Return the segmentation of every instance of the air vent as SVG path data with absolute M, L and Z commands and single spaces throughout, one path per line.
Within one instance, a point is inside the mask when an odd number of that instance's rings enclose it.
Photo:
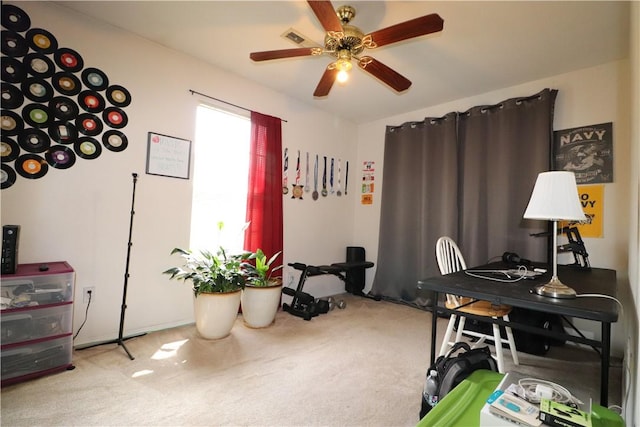
M 286 39 L 290 41 L 300 47 L 322 47 L 314 42 L 309 39 L 309 38 L 293 28 L 289 28 L 288 30 L 284 32 L 281 36 Z
M 295 43 L 298 44 L 302 44 L 305 40 L 302 36 L 292 31 L 291 31 L 287 33 L 286 32 L 285 37 L 291 40 Z

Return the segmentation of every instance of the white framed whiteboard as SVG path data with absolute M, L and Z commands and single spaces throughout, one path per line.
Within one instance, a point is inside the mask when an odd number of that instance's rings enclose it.
M 152 132 L 148 132 L 148 138 L 146 172 L 148 174 L 179 178 L 185 179 L 189 179 L 190 167 L 190 161 L 191 141 L 185 139 L 173 137 Z

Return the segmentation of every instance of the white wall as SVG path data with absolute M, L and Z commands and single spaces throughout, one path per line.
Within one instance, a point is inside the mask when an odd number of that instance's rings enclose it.
M 629 340 L 625 353 L 624 372 L 625 379 L 622 390 L 628 390 L 628 397 L 624 404 L 627 426 L 640 426 L 640 375 L 638 375 L 638 354 L 640 354 L 639 322 L 640 308 L 640 122 L 638 118 L 640 114 L 640 3 L 634 1 L 631 6 L 630 22 L 630 66 L 631 86 L 630 95 L 631 99 L 630 106 L 631 128 L 630 132 L 631 148 L 630 162 L 631 161 L 629 203 L 630 226 L 629 233 L 629 281 L 632 295 L 629 299 L 629 305 L 634 308 L 629 310 L 626 321 Z
M 45 177 L 34 180 L 19 178 L 13 186 L 2 191 L 2 224 L 22 225 L 19 258 L 21 263 L 67 260 L 76 270 L 76 296 L 74 330 L 83 322 L 86 307 L 82 302 L 82 287 L 94 286 L 95 292 L 87 322 L 76 341 L 76 345 L 117 338 L 121 310 L 133 186 L 132 173 L 138 174 L 129 272 L 125 335 L 193 321 L 191 289 L 188 285 L 170 281 L 160 273 L 179 262 L 180 258 L 168 256 L 172 247 L 188 247 L 192 181 L 145 174 L 147 135 L 148 131 L 194 140 L 195 110 L 200 98 L 189 93 L 190 89 L 251 109 L 283 119 L 283 146 L 293 150 L 309 151 L 354 162 L 356 157 L 356 125 L 284 97 L 279 94 L 166 48 L 86 17 L 49 2 L 19 2 L 19 6 L 30 15 L 33 27 L 48 29 L 57 39 L 60 46 L 76 50 L 84 58 L 85 66 L 104 70 L 112 84 L 120 84 L 131 92 L 133 102 L 125 110 L 130 121 L 123 131 L 129 138 L 129 147 L 119 154 L 106 150 L 95 160 L 78 159 L 69 170 L 50 169 Z M 350 194 L 340 198 L 333 196 L 313 202 L 309 196 L 302 201 L 284 197 L 285 230 L 284 241 L 285 261 L 323 264 L 345 260 L 345 246 L 355 244 L 350 240 L 355 205 Z M 324 276 L 308 281 L 305 290 L 319 297 L 344 291 L 344 284 L 334 277 Z
M 427 117 L 439 117 L 451 111 L 464 111 L 474 106 L 495 104 L 505 99 L 533 94 L 547 87 L 559 90 L 556 102 L 554 125 L 555 130 L 613 121 L 614 135 L 614 183 L 605 184 L 604 238 L 584 238 L 592 266 L 617 270 L 620 283 L 627 289 L 628 244 L 630 173 L 630 147 L 629 82 L 628 61 L 617 61 L 512 87 L 361 125 L 358 131 L 358 160 L 375 160 L 378 173 L 376 177 L 378 188 L 381 190 L 384 148 L 385 126 L 401 124 L 408 121 L 419 121 Z M 377 190 L 373 206 L 356 206 L 355 239 L 363 242 L 370 260 L 377 262 L 381 191 Z M 622 324 L 617 322 L 613 329 L 613 350 L 615 355 L 621 355 L 625 337 L 620 329 Z M 595 336 L 600 337 L 599 327 L 590 322 L 577 321 L 577 325 Z M 371 287 L 375 273 L 372 269 L 367 275 L 367 290 Z

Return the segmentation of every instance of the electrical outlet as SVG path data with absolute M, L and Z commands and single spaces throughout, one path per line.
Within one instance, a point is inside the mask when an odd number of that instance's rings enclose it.
M 95 287 L 84 287 L 83 290 L 83 303 L 88 303 L 91 298 L 92 301 L 95 297 Z

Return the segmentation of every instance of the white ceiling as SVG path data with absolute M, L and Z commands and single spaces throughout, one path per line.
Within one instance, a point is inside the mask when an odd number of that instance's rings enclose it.
M 411 80 L 414 84 L 400 95 L 355 66 L 346 85 L 335 84 L 327 97 L 317 100 L 312 94 L 325 68 L 332 60 L 329 56 L 294 58 L 256 63 L 249 59 L 249 52 L 293 48 L 297 46 L 280 36 L 291 27 L 320 44 L 324 43 L 324 31 L 306 1 L 60 1 L 56 3 L 114 25 L 237 74 L 299 100 L 358 123 L 379 119 L 623 58 L 628 56 L 629 2 L 593 1 L 359 1 L 333 2 L 335 7 L 348 3 L 356 8 L 357 14 L 352 23 L 366 33 L 430 13 L 438 13 L 444 20 L 444 31 L 386 46 L 366 52 Z

